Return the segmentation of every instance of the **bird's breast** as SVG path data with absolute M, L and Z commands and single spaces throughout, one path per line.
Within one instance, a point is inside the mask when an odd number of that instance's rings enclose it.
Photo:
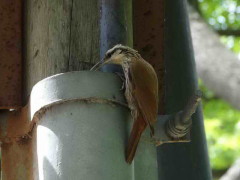
M 135 119 L 137 118 L 138 114 L 136 101 L 133 94 L 134 89 L 133 88 L 133 82 L 131 80 L 131 73 L 129 72 L 130 70 L 129 66 L 125 65 L 124 67 L 123 65 L 123 69 L 125 77 L 125 95 L 129 108 L 130 108 L 132 117 Z

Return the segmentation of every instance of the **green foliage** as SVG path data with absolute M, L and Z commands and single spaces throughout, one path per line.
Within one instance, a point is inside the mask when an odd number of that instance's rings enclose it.
M 207 89 L 200 81 L 200 88 L 203 92 L 204 96 L 203 101 L 203 105 L 205 124 L 206 133 L 208 144 L 211 165 L 213 169 L 219 170 L 228 168 L 240 154 L 239 148 L 240 146 L 240 111 L 234 109 L 228 104 L 224 101 L 220 99 L 217 99 L 211 91 L 207 90 Z
M 199 0 L 199 3 L 202 14 L 207 21 L 211 25 L 216 29 L 240 29 L 240 1 L 236 0 Z
M 202 15 L 205 19 L 214 29 L 219 30 L 224 30 L 228 29 L 235 30 L 240 30 L 240 1 L 238 0 L 198 0 L 200 9 Z M 228 36 L 221 36 L 221 41 L 230 49 L 239 54 L 239 58 L 240 56 L 240 37 Z
M 228 168 L 234 161 L 238 157 L 240 157 L 240 111 L 232 108 L 229 104 L 222 100 L 217 98 L 216 96 L 203 85 L 200 80 L 200 87 L 204 94 L 203 101 L 203 105 L 205 124 L 207 138 L 208 142 L 210 158 L 211 164 L 213 169 L 219 170 Z M 204 18 L 214 29 L 219 30 L 240 30 L 240 0 L 198 0 L 201 14 Z M 222 36 L 221 40 L 227 47 L 240 56 L 240 37 L 228 36 Z
M 240 37 L 228 36 L 221 36 L 221 42 L 223 43 L 230 49 L 234 52 L 239 54 L 239 58 L 240 56 Z

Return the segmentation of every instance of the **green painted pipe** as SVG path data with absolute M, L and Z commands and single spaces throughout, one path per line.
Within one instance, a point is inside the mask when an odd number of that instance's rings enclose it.
M 194 57 L 192 44 L 190 34 L 190 30 L 185 0 L 167 0 L 165 3 L 165 49 L 165 66 L 166 70 L 165 77 L 165 106 L 166 114 L 176 113 L 184 108 L 190 96 L 194 93 L 197 88 L 197 80 Z M 208 153 L 201 108 L 200 106 L 192 118 L 193 121 L 191 133 L 191 142 L 189 143 L 165 144 L 158 147 L 158 158 L 159 180 L 212 180 L 209 162 Z
M 38 179 L 43 180 L 64 180 L 68 179 L 101 180 L 157 180 L 157 174 L 156 151 L 155 145 L 145 141 L 144 138 L 140 141 L 138 150 L 136 154 L 134 162 L 130 165 L 125 161 L 125 151 L 129 134 L 131 119 L 130 111 L 126 104 L 124 96 L 121 90 L 122 83 L 120 78 L 116 75 L 112 73 L 95 72 L 87 71 L 80 71 L 78 72 L 69 72 L 56 75 L 46 78 L 35 85 L 31 94 L 31 117 L 37 117 L 38 121 L 37 132 L 37 140 L 36 144 L 37 148 Z M 149 137 L 149 131 L 143 135 Z

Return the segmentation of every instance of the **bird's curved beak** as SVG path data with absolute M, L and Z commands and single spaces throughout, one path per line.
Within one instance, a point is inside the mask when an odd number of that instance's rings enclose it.
M 114 64 L 121 65 L 124 58 L 124 55 L 122 54 L 116 54 L 118 55 L 111 56 L 111 58 L 104 57 L 104 59 L 96 64 L 91 68 L 91 71 L 94 70 L 96 71 L 97 70 L 103 66 L 103 65 L 108 64 Z
M 93 66 L 90 70 L 91 71 L 95 71 L 102 67 L 103 65 L 113 63 L 111 59 L 107 60 L 107 58 L 105 58 L 101 61 L 100 61 Z

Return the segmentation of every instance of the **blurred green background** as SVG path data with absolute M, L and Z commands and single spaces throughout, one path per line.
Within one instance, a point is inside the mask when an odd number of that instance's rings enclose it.
M 236 158 L 240 157 L 240 149 L 239 151 L 240 143 L 240 111 L 233 108 L 226 102 L 214 96 L 214 94 L 204 86 L 199 80 L 200 88 L 203 92 L 204 96 L 202 101 L 203 103 L 203 109 L 205 124 L 206 134 L 208 142 L 209 154 L 212 168 L 217 171 L 221 170 L 225 170 L 230 167 Z
M 214 175 L 223 174 L 234 162 L 238 158 L 240 158 L 240 111 L 231 107 L 228 103 L 217 97 L 208 89 L 204 85 L 200 79 L 199 81 L 200 89 L 202 90 L 204 95 L 203 100 L 203 109 L 207 139 L 208 143 L 209 153 L 210 160 Z M 190 1 L 196 8 L 200 14 L 210 26 L 220 34 L 220 38 L 223 43 L 230 49 L 237 54 L 240 60 L 240 0 L 197 0 L 195 1 Z
M 238 0 L 198 0 L 199 6 L 198 4 L 200 13 L 205 20 L 217 31 L 222 32 L 222 34 L 235 34 L 239 33 L 240 29 L 240 1 Z M 235 36 L 231 35 L 225 36 L 227 35 L 220 36 L 222 41 L 225 45 L 236 53 L 240 56 L 240 36 Z

